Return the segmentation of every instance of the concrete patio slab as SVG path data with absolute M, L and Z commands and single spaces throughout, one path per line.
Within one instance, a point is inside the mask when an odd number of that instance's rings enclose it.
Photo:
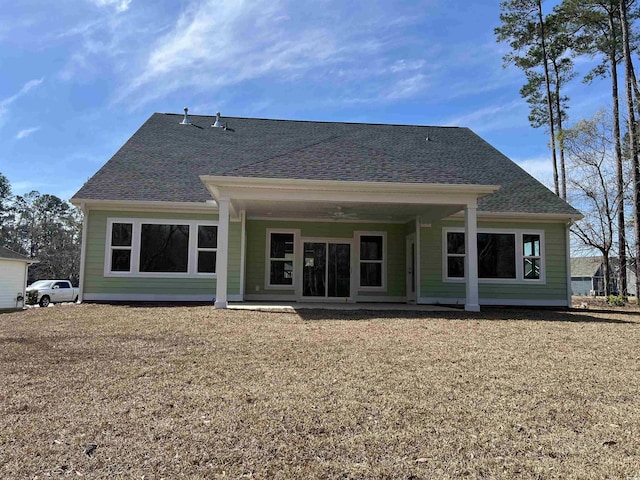
M 338 303 L 316 302 L 243 302 L 241 303 L 229 303 L 227 308 L 237 310 L 271 311 L 276 312 L 294 312 L 300 310 L 322 309 L 327 310 L 350 311 L 404 311 L 427 312 L 450 311 L 459 311 L 461 309 L 439 305 L 422 305 L 395 303 Z

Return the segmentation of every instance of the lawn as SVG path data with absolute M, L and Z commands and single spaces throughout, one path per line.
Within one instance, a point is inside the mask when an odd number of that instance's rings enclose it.
M 0 315 L 0 478 L 182 478 L 540 478 L 640 478 L 640 317 L 638 310 L 585 310 L 569 312 L 514 310 L 488 310 L 479 314 L 308 311 L 298 314 L 215 310 L 207 306 L 110 306 L 85 304 L 56 306 Z

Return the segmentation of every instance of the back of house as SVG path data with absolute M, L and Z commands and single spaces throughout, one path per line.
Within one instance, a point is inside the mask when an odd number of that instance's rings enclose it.
M 581 215 L 513 162 L 467 128 L 278 120 L 231 117 L 189 116 L 185 115 L 154 113 L 120 149 L 73 197 L 72 202 L 85 213 L 81 273 L 81 299 L 90 301 L 213 301 L 221 309 L 231 301 L 393 302 L 459 304 L 476 311 L 483 305 L 570 306 L 569 224 Z

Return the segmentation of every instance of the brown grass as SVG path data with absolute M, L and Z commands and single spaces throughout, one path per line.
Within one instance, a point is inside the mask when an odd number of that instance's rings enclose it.
M 586 478 L 640 478 L 640 323 L 638 310 L 557 312 L 551 311 L 495 310 L 473 315 L 462 312 L 425 314 L 309 311 L 293 314 L 214 310 L 210 307 L 138 307 L 87 305 L 58 305 L 54 307 L 0 315 L 0 478 L 88 477 L 93 478 Z M 97 445 L 90 455 L 84 454 L 89 445 Z

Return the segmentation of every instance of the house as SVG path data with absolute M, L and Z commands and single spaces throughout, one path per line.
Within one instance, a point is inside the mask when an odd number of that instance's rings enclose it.
M 84 211 L 80 296 L 86 301 L 212 301 L 221 309 L 230 301 L 395 302 L 457 304 L 476 312 L 483 305 L 570 306 L 569 223 L 581 217 L 579 213 L 468 128 L 278 120 L 230 117 L 189 116 L 186 108 L 184 115 L 154 113 L 120 149 L 70 200 Z
M 8 310 L 19 309 L 24 306 L 25 293 L 28 274 L 28 267 L 36 261 L 8 249 L 4 247 L 0 247 L 0 310 Z
M 588 257 L 577 257 L 571 258 L 571 287 L 573 295 L 586 295 L 601 296 L 605 294 L 604 281 L 604 263 L 601 256 L 590 256 Z M 633 260 L 628 259 L 627 274 L 627 293 L 630 295 L 636 295 L 636 279 Z M 610 291 L 616 293 L 618 292 L 618 282 L 619 262 L 617 258 L 611 258 L 609 262 L 611 270 Z

